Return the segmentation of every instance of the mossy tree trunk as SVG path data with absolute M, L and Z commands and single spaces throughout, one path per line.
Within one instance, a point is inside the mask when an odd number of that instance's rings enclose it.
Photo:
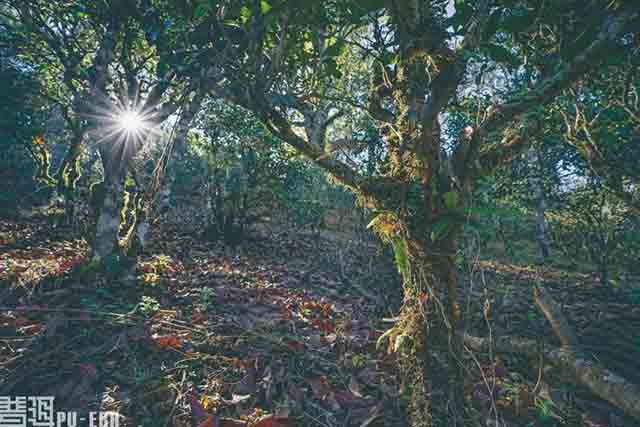
M 408 262 L 404 283 L 404 291 L 405 297 L 400 317 L 399 332 L 410 336 L 412 347 L 409 357 L 404 359 L 406 367 L 405 381 L 413 380 L 413 391 L 409 414 L 412 426 L 432 426 L 432 407 L 448 408 L 448 413 L 438 415 L 443 416 L 453 425 L 458 424 L 465 406 L 462 398 L 463 380 L 460 369 L 462 361 L 461 344 L 456 333 L 459 316 L 459 311 L 456 299 L 456 283 L 454 257 L 454 235 L 437 242 L 426 242 L 422 239 L 406 239 Z M 438 390 L 442 400 L 434 402 L 432 390 Z M 445 366 L 434 365 L 436 360 L 447 361 Z M 437 359 L 432 356 L 436 352 L 440 352 L 445 358 Z
M 69 147 L 57 175 L 57 186 L 58 194 L 63 195 L 65 209 L 64 222 L 67 224 L 73 224 L 74 222 L 76 199 L 76 186 L 78 181 L 82 175 L 81 171 L 80 158 L 82 151 L 82 145 L 84 140 L 85 134 L 81 129 L 74 128 Z
M 400 190 L 395 209 L 397 221 L 393 228 L 395 243 L 396 260 L 403 275 L 405 296 L 399 332 L 409 336 L 413 346 L 406 364 L 414 367 L 406 372 L 406 381 L 414 380 L 410 416 L 411 426 L 430 426 L 433 422 L 431 391 L 435 383 L 433 351 L 442 343 L 447 355 L 447 381 L 439 385 L 445 387 L 448 403 L 437 407 L 449 407 L 448 420 L 455 425 L 463 408 L 462 395 L 463 380 L 458 369 L 462 359 L 461 346 L 455 334 L 459 313 L 456 297 L 455 243 L 462 226 L 453 214 L 463 209 L 464 194 L 452 177 L 442 147 L 442 138 L 438 115 L 454 93 L 463 76 L 464 64 L 451 60 L 450 52 L 439 43 L 445 36 L 430 12 L 414 2 L 398 2 L 391 10 L 391 16 L 398 31 L 399 55 L 392 86 L 391 96 L 397 109 L 392 132 L 387 132 L 385 137 L 389 146 L 391 168 L 389 177 Z M 429 101 L 425 103 L 429 82 L 425 71 L 435 67 L 429 59 L 438 58 L 436 67 L 443 69 L 437 78 Z M 375 84 L 382 90 L 392 70 L 386 67 L 374 78 Z M 433 32 L 423 32 L 420 28 L 431 28 Z

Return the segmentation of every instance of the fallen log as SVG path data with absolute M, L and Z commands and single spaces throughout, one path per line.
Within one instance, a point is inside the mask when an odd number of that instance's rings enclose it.
M 584 357 L 577 344 L 577 336 L 560 309 L 547 293 L 540 288 L 536 288 L 534 295 L 536 303 L 551 324 L 562 345 L 560 348 L 541 348 L 538 342 L 534 340 L 507 336 L 503 336 L 493 340 L 467 335 L 463 337 L 464 343 L 471 349 L 478 351 L 487 351 L 491 349 L 497 352 L 525 354 L 531 356 L 539 355 L 541 350 L 545 359 L 552 364 L 570 372 L 576 382 L 589 388 L 594 394 L 619 408 L 630 416 L 640 420 L 640 388 L 622 377 Z
M 537 285 L 534 289 L 534 298 L 537 305 L 551 325 L 555 334 L 561 342 L 562 347 L 579 347 L 579 342 L 577 336 L 573 328 L 563 314 L 561 309 L 543 289 Z

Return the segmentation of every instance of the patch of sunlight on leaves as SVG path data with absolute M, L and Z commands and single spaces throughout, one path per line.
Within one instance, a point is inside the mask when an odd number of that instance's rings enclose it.
M 142 314 L 148 317 L 153 316 L 160 308 L 160 304 L 155 298 L 147 296 L 143 296 L 141 302 L 138 303 L 137 310 Z
M 153 286 L 157 285 L 160 281 L 160 277 L 158 274 L 154 273 L 146 273 L 141 277 L 143 278 L 143 282 L 145 285 L 149 285 Z
M 396 336 L 394 345 L 393 350 L 395 353 L 408 354 L 412 346 L 413 341 L 409 335 L 405 333 L 403 333 L 397 336 Z
M 367 362 L 367 358 L 359 354 L 354 354 L 352 357 L 352 364 L 355 368 L 359 368 L 365 366 Z
M 173 274 L 177 272 L 180 267 L 179 265 L 175 265 L 171 257 L 164 255 L 156 255 L 149 261 L 142 263 L 139 268 L 143 275 L 138 276 L 141 281 L 146 285 L 157 286 L 162 280 L 162 275 Z
M 386 341 L 388 343 L 387 352 L 389 354 L 393 353 L 408 354 L 413 346 L 413 342 L 410 336 L 397 327 L 392 327 L 379 337 L 376 343 L 376 347 L 379 351 Z

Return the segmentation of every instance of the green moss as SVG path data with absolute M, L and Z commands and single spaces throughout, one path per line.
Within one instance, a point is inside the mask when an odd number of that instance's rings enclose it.
M 36 157 L 37 167 L 35 178 L 38 182 L 44 183 L 48 185 L 54 185 L 55 181 L 50 175 L 50 168 L 51 162 L 49 150 L 44 146 L 40 145 L 35 156 Z

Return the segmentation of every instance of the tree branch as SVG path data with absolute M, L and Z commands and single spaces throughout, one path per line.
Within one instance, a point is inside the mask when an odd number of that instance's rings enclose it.
M 577 80 L 596 66 L 604 59 L 606 52 L 615 42 L 615 41 L 631 28 L 633 22 L 637 21 L 640 16 L 640 12 L 635 11 L 621 11 L 606 17 L 598 35 L 589 47 L 567 64 L 553 76 L 544 80 L 533 89 L 530 94 L 520 99 L 492 108 L 486 121 L 474 132 L 474 136 L 468 144 L 460 144 L 458 149 L 461 153 L 460 157 L 464 159 L 464 173 L 467 177 L 472 173 L 471 169 L 479 151 L 479 146 L 492 136 L 496 136 L 523 115 L 527 113 L 532 109 L 549 103 L 564 90 L 574 84 Z
M 482 41 L 482 34 L 487 21 L 489 17 L 489 1 L 481 1 L 476 15 L 467 28 L 461 47 L 456 53 L 455 57 L 450 57 L 452 53 L 446 45 L 441 47 L 438 53 L 445 56 L 445 65 L 441 71 L 431 84 L 431 92 L 428 102 L 424 105 L 421 115 L 421 120 L 423 128 L 423 134 L 429 136 L 434 132 L 435 123 L 440 113 L 455 95 L 459 85 L 463 78 L 468 60 L 467 52 L 476 49 Z
M 324 151 L 324 147 L 315 145 L 310 143 L 294 132 L 286 118 L 274 109 L 270 108 L 269 110 L 264 112 L 262 120 L 270 131 L 276 136 L 289 144 L 328 172 L 344 185 L 354 190 L 358 191 L 362 190 L 362 176 L 354 169 L 345 163 L 333 158 Z

